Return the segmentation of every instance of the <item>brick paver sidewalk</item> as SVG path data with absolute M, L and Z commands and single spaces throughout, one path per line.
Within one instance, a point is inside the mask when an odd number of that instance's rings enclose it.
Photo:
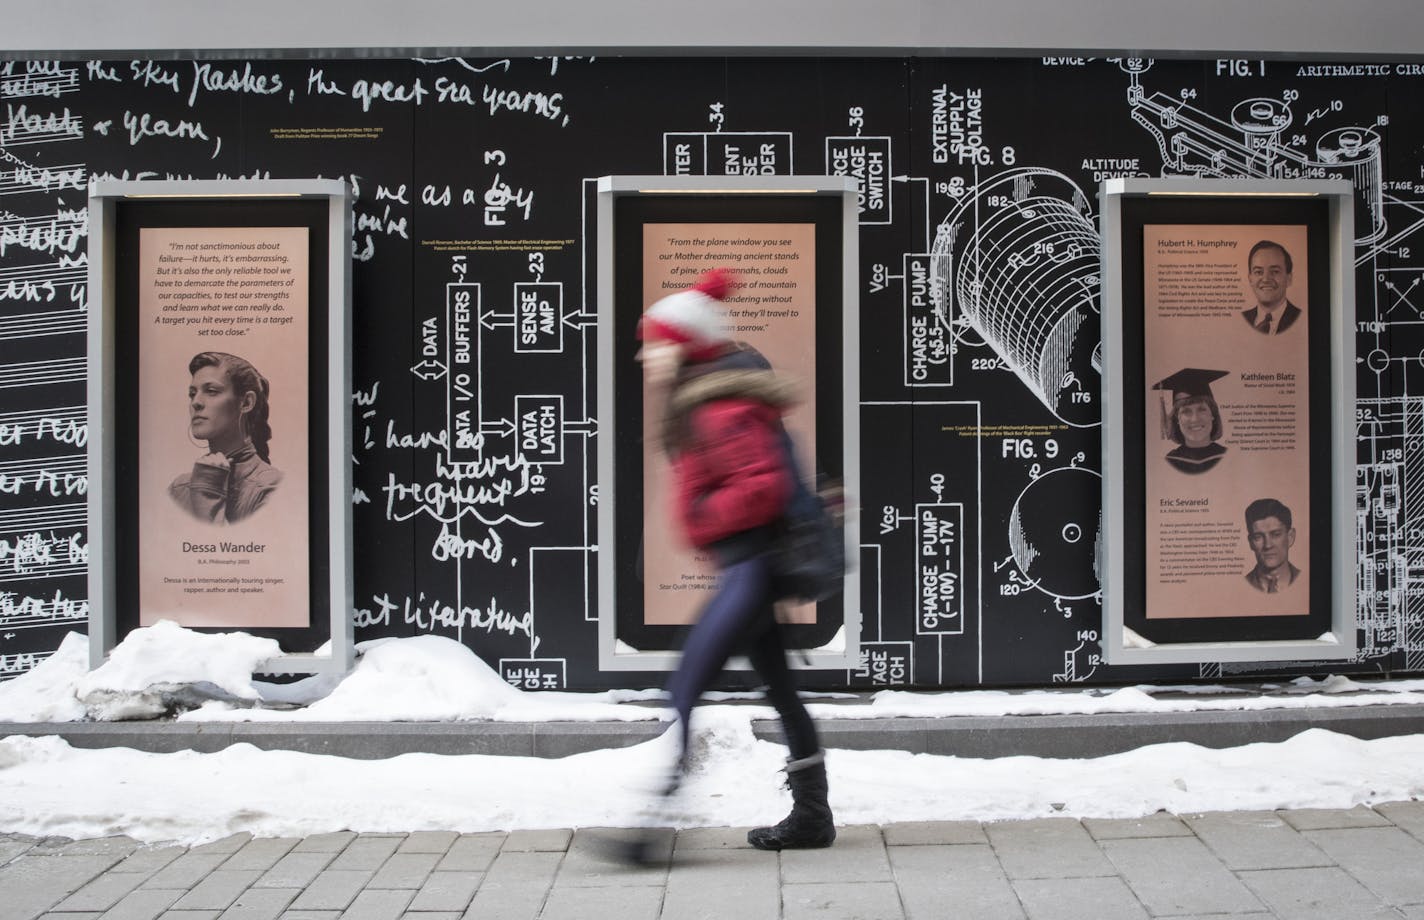
M 947 822 L 843 827 L 832 849 L 768 854 L 746 847 L 743 829 L 715 828 L 656 832 L 667 862 L 654 869 L 631 869 L 607 861 L 608 842 L 625 832 L 594 829 L 493 833 L 325 834 L 303 838 L 262 838 L 243 833 L 201 846 L 145 846 L 123 837 L 79 841 L 0 834 L 0 920 L 603 920 L 781 920 L 963 917 L 975 920 L 1115 920 L 1119 918 L 1376 920 L 1424 917 L 1424 802 L 1401 802 L 1369 808 L 1153 816 L 1130 820 L 1056 818 L 1002 823 Z

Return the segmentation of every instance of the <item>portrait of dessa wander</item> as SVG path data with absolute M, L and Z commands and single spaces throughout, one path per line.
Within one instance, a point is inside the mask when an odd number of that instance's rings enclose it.
M 169 496 L 195 519 L 216 524 L 239 522 L 260 511 L 278 489 L 284 474 L 271 463 L 270 383 L 247 359 L 223 352 L 199 352 L 188 362 L 187 411 L 188 438 L 203 452 L 192 462 L 191 468 L 177 476 L 169 486 Z

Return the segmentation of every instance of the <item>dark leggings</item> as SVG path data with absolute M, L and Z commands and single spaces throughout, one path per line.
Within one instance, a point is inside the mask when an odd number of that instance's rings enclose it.
M 686 766 L 692 708 L 733 654 L 744 653 L 767 687 L 767 697 L 779 715 L 792 759 L 801 759 L 819 751 L 819 741 L 813 722 L 797 693 L 768 594 L 769 567 L 765 557 L 759 556 L 731 565 L 721 571 L 718 589 L 687 637 L 677 669 L 668 685 L 680 724 L 680 768 Z

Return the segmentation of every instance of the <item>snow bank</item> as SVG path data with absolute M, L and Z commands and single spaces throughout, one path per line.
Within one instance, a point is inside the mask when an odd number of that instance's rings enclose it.
M 464 832 L 582 826 L 742 826 L 777 820 L 790 805 L 777 773 L 787 749 L 754 738 L 743 707 L 709 706 L 698 711 L 692 777 L 669 811 L 649 812 L 650 792 L 672 759 L 671 735 L 631 748 L 603 750 L 557 759 L 409 754 L 386 760 L 362 761 L 237 745 L 216 753 L 147 754 L 128 749 L 76 750 L 57 737 L 0 739 L 0 832 L 87 838 L 123 833 L 145 842 L 199 843 L 243 831 L 262 836 L 299 836 L 333 831 L 390 832 L 445 830 Z M 1174 813 L 1289 808 L 1342 808 L 1424 796 L 1418 765 L 1424 761 L 1424 735 L 1363 741 L 1313 728 L 1283 743 L 1214 750 L 1184 743 L 1157 745 L 1097 759 L 1065 760 L 1018 757 L 987 760 L 895 752 L 831 750 L 827 758 L 833 809 L 841 824 L 934 820 L 993 821 L 1051 816 L 1132 818 L 1165 809 Z
M 165 622 L 131 632 L 100 669 L 87 673 L 86 639 L 71 633 L 57 652 L 26 675 L 0 685 L 0 721 L 49 722 L 151 718 L 176 711 L 184 721 L 649 721 L 670 719 L 666 706 L 627 704 L 665 702 L 666 695 L 658 689 L 631 689 L 596 693 L 526 692 L 510 686 L 474 652 L 454 640 L 431 635 L 360 643 L 355 669 L 344 677 L 322 675 L 282 685 L 252 680 L 252 669 L 278 653 L 275 642 L 241 633 L 202 634 Z M 850 694 L 806 694 L 809 708 L 816 718 L 861 719 L 1211 711 L 1349 707 L 1424 703 L 1424 680 L 1361 682 L 1338 675 L 1320 679 L 1304 678 L 1257 693 L 1220 685 L 1149 686 L 1018 691 L 964 690 L 937 692 L 881 690 L 864 701 Z M 708 693 L 711 702 L 758 698 L 754 693 Z M 753 718 L 775 718 L 769 706 L 752 706 L 744 710 Z M 821 701 L 850 696 L 853 706 Z

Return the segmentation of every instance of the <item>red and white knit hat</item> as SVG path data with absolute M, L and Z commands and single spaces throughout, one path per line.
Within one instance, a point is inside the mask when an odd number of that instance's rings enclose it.
M 688 344 L 693 354 L 711 350 L 730 340 L 722 301 L 738 286 L 735 277 L 727 269 L 717 268 L 704 273 L 692 287 L 658 300 L 643 313 L 638 329 L 638 338 L 642 340 L 660 339 Z

